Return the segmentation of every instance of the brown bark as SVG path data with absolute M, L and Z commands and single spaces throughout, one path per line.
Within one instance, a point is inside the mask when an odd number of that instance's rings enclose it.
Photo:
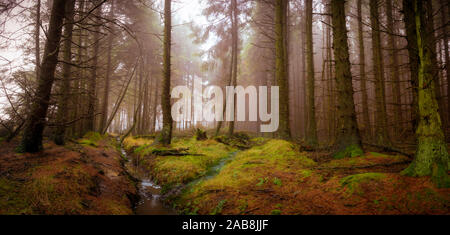
M 345 14 L 345 2 L 340 0 L 332 0 L 331 3 L 332 16 L 333 32 L 333 45 L 336 64 L 336 83 L 338 103 L 337 107 L 338 127 L 336 142 L 336 152 L 346 151 L 345 155 L 349 154 L 348 149 L 361 149 L 361 140 L 358 128 L 353 95 L 354 95 L 352 80 L 351 68 L 349 56 L 348 38 L 347 34 Z
M 44 54 L 38 81 L 38 85 L 31 109 L 26 121 L 21 144 L 21 151 L 26 152 L 37 152 L 43 149 L 42 143 L 43 133 L 46 123 L 46 116 L 49 104 L 51 92 L 54 80 L 54 75 L 58 59 L 58 55 L 60 47 L 60 42 L 65 11 L 66 0 L 54 0 L 52 7 L 50 20 L 45 47 Z
M 72 37 L 73 33 L 74 21 L 74 12 L 75 0 L 67 0 L 65 9 L 66 15 L 64 30 L 63 57 L 64 62 L 63 67 L 63 75 L 61 87 L 60 92 L 60 96 L 56 119 L 57 121 L 57 126 L 53 140 L 58 145 L 65 145 L 66 125 L 68 118 L 68 114 L 69 106 L 71 78 L 72 48 Z
M 165 0 L 164 13 L 164 39 L 163 72 L 164 76 L 163 79 L 162 94 L 161 98 L 163 114 L 163 129 L 160 136 L 159 141 L 163 144 L 167 145 L 171 143 L 172 135 L 173 124 L 173 120 L 171 114 L 171 102 L 170 98 L 171 78 L 171 64 L 170 60 L 171 54 L 171 31 L 172 27 L 171 12 L 171 0 Z

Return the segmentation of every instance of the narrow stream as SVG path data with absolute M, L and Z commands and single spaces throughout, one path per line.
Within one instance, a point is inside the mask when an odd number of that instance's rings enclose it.
M 165 205 L 164 204 L 161 199 L 161 187 L 150 180 L 148 176 L 142 172 L 139 168 L 139 166 L 135 165 L 126 152 L 122 145 L 121 148 L 121 153 L 129 160 L 126 164 L 126 168 L 130 171 L 136 172 L 136 174 L 132 174 L 142 182 L 139 182 L 138 192 L 140 197 L 140 201 L 136 204 L 134 209 L 136 215 L 177 215 L 175 210 Z
M 161 187 L 152 181 L 150 179 L 146 173 L 136 164 L 133 164 L 134 161 L 129 157 L 122 145 L 121 148 L 121 152 L 123 156 L 127 159 L 126 167 L 130 172 L 134 172 L 133 176 L 138 178 L 141 181 L 138 189 L 140 197 L 140 201 L 135 205 L 135 215 L 177 215 L 177 213 L 174 209 L 167 206 L 162 202 L 161 197 Z M 229 156 L 220 160 L 215 166 L 211 167 L 205 175 L 189 183 L 186 187 L 190 187 L 199 183 L 202 181 L 207 180 L 219 174 L 221 170 L 224 166 L 226 164 L 236 156 L 238 152 L 231 152 Z M 117 140 L 120 142 L 120 139 Z

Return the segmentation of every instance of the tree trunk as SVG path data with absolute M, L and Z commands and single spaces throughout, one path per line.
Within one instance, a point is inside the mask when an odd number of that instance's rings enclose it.
M 332 0 L 331 3 L 332 16 L 333 32 L 333 45 L 336 64 L 336 82 L 338 103 L 337 107 L 338 123 L 338 128 L 336 143 L 337 156 L 346 157 L 352 157 L 356 154 L 362 154 L 361 145 L 361 140 L 358 128 L 355 108 L 353 94 L 354 94 L 352 82 L 351 65 L 350 66 L 348 40 L 345 15 L 345 1 L 337 0 Z
M 313 21 L 313 5 L 312 0 L 305 0 L 306 8 L 306 46 L 307 78 L 307 85 L 308 115 L 308 120 L 307 133 L 306 140 L 309 145 L 314 146 L 318 145 L 317 134 L 317 128 L 315 110 L 315 79 L 314 62 L 313 39 L 313 31 L 312 27 Z
M 426 13 L 430 10 L 424 2 L 420 0 L 415 0 L 414 3 L 416 29 L 419 57 L 420 62 L 418 78 L 419 78 L 419 85 L 418 89 L 419 95 L 419 114 L 420 118 L 417 132 L 418 143 L 416 156 L 413 162 L 402 174 L 410 176 L 427 176 L 431 175 L 433 181 L 437 187 L 450 187 L 450 181 L 447 172 L 448 171 L 449 157 L 438 109 L 438 103 L 435 94 L 435 88 L 432 59 L 433 55 L 433 51 L 432 47 L 434 43 L 430 41 L 432 37 L 427 30 L 429 21 L 426 21 Z
M 375 93 L 376 105 L 376 116 L 375 124 L 376 128 L 375 132 L 377 144 L 384 146 L 391 146 L 387 130 L 388 127 L 385 97 L 385 86 L 384 71 L 382 59 L 381 41 L 380 30 L 379 15 L 378 10 L 379 0 L 370 0 L 370 14 L 372 30 L 373 57 L 373 61 L 375 80 L 375 85 L 376 89 Z
M 42 143 L 43 133 L 46 123 L 46 116 L 49 104 L 52 87 L 54 80 L 54 75 L 58 59 L 63 22 L 65 11 L 66 0 L 54 0 L 52 7 L 50 21 L 44 53 L 43 62 L 41 67 L 38 81 L 38 85 L 31 109 L 26 121 L 21 144 L 20 150 L 24 152 L 37 152 L 43 149 Z
M 434 17 L 433 7 L 432 4 L 432 0 L 428 0 L 430 1 L 425 1 L 427 5 L 427 20 L 426 27 L 427 33 L 430 37 L 429 42 L 432 55 L 431 58 L 434 81 L 436 83 L 435 88 L 435 93 L 438 103 L 439 108 L 439 112 L 443 126 L 446 127 L 446 123 L 447 119 L 445 116 L 445 107 L 442 96 L 440 88 L 441 88 L 441 80 L 440 71 L 437 58 L 437 53 L 436 48 L 437 42 L 435 34 Z
M 40 67 L 41 63 L 40 54 L 40 39 L 41 19 L 41 0 L 37 0 L 36 7 L 36 16 L 35 35 L 35 63 L 36 69 L 35 67 L 36 78 L 37 80 L 40 76 Z
M 450 71 L 449 73 L 450 65 L 450 58 L 449 54 L 448 37 L 447 33 L 448 21 L 448 14 L 450 14 L 450 4 L 444 0 L 440 0 L 441 12 L 442 21 L 443 25 L 442 29 L 443 39 L 445 58 L 445 70 L 447 81 L 447 115 L 448 121 L 447 119 L 447 124 L 450 124 Z M 446 10 L 446 6 L 447 4 L 447 8 Z
M 237 72 L 238 64 L 238 26 L 239 28 L 238 21 L 238 13 L 237 0 L 231 0 L 231 10 L 232 32 L 232 55 L 234 59 L 231 61 L 233 61 L 232 66 L 232 80 L 231 86 L 236 87 L 237 85 L 237 76 L 238 70 Z M 230 121 L 229 126 L 228 132 L 228 136 L 232 136 L 234 133 L 235 126 L 235 122 L 233 118 L 233 121 Z M 237 95 L 233 93 L 234 97 L 234 103 L 233 107 L 234 109 L 233 113 L 235 114 L 234 117 L 236 117 L 237 101 Z
M 388 45 L 390 53 L 389 52 L 390 62 L 390 73 L 391 77 L 390 79 L 392 83 L 392 91 L 394 110 L 393 115 L 394 113 L 394 119 L 393 123 L 396 128 L 401 128 L 393 133 L 397 136 L 401 133 L 403 124 L 402 115 L 402 110 L 400 84 L 399 77 L 400 77 L 399 73 L 398 53 L 394 35 L 395 31 L 394 28 L 395 28 L 393 16 L 392 0 L 387 0 L 386 3 L 387 25 L 387 30 L 389 34 L 388 37 Z
M 159 139 L 162 144 L 169 145 L 171 142 L 172 135 L 173 121 L 171 114 L 171 102 L 170 98 L 171 78 L 171 63 L 170 65 L 171 50 L 171 0 L 165 0 L 164 13 L 164 44 L 163 63 L 164 69 L 163 86 L 161 100 L 162 98 L 163 122 L 163 128 Z
M 276 66 L 275 73 L 277 84 L 279 87 L 280 96 L 279 107 L 279 122 L 278 137 L 282 139 L 291 139 L 289 124 L 289 96 L 288 79 L 286 69 L 286 47 L 285 38 L 287 27 L 286 29 L 287 10 L 286 6 L 287 2 L 286 0 L 276 0 L 275 7 L 275 39 L 276 61 Z
M 103 96 L 102 113 L 100 124 L 100 131 L 102 132 L 106 132 L 105 128 L 108 117 L 109 96 L 111 75 L 112 71 L 112 47 L 114 36 L 114 27 L 111 23 L 110 27 L 111 31 L 108 38 L 107 53 L 107 62 L 106 73 Z M 109 20 L 114 20 L 114 0 L 112 0 L 111 3 L 111 7 L 110 11 Z
M 412 125 L 412 130 L 416 131 L 418 124 L 419 116 L 418 103 L 418 81 L 419 61 L 417 41 L 416 25 L 414 13 L 414 3 L 410 0 L 403 0 L 403 7 L 404 19 L 406 31 L 406 38 L 408 43 L 407 47 L 408 51 L 409 63 L 412 91 L 411 115 Z
M 61 87 L 60 92 L 60 96 L 56 119 L 57 121 L 57 125 L 53 139 L 56 145 L 64 145 L 65 143 L 66 127 L 68 119 L 69 100 L 71 91 L 71 81 L 72 45 L 72 37 L 73 33 L 74 21 L 74 12 L 75 0 L 67 0 L 66 5 L 65 12 L 66 10 L 66 16 L 64 28 L 63 59 L 64 60 L 63 69 L 63 75 Z
M 362 11 L 362 0 L 358 0 L 357 4 L 358 20 L 358 31 L 359 51 L 359 55 L 360 77 L 360 87 L 362 95 L 362 105 L 363 113 L 362 111 L 364 130 L 366 135 L 370 140 L 372 137 L 372 130 L 370 121 L 368 101 L 368 93 L 366 81 L 367 81 L 366 73 L 365 44 L 364 46 Z
M 97 19 L 93 22 L 95 24 L 94 29 L 94 42 L 93 57 L 92 62 L 91 75 L 90 79 L 88 83 L 88 107 L 86 124 L 86 128 L 85 132 L 95 131 L 96 106 L 97 100 L 97 82 L 98 64 L 98 60 L 100 44 L 100 22 L 99 18 L 101 17 L 101 6 L 95 10 L 95 16 L 93 16 Z

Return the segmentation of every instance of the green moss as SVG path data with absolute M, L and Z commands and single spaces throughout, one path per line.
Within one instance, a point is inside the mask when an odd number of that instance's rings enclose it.
M 359 194 L 361 194 L 360 188 L 360 184 L 365 183 L 372 181 L 375 181 L 380 180 L 386 178 L 386 175 L 381 173 L 364 173 L 362 174 L 350 175 L 340 180 L 340 183 L 342 187 L 346 187 L 348 189 L 347 191 L 350 195 L 356 192 Z
M 98 147 L 98 144 L 95 142 L 91 140 L 87 139 L 82 139 L 77 142 L 80 144 L 86 146 L 94 147 Z
M 32 212 L 29 202 L 23 193 L 23 185 L 18 182 L 12 181 L 4 178 L 0 178 L 0 214 L 5 215 L 29 214 Z
M 260 181 L 255 185 L 259 187 L 264 185 L 265 182 L 267 182 L 267 178 L 259 178 L 258 180 Z
M 336 153 L 334 156 L 335 159 L 341 159 L 349 157 L 353 158 L 354 157 L 358 157 L 364 155 L 364 153 L 362 149 L 357 145 L 351 145 L 349 146 L 343 150 Z
M 271 215 L 281 215 L 282 213 L 282 211 L 278 209 L 273 210 L 271 211 Z
M 281 179 L 277 178 L 274 178 L 273 181 L 274 184 L 278 186 L 282 186 L 282 182 Z
M 152 161 L 147 161 L 148 158 L 143 158 L 143 164 L 149 171 L 153 178 L 159 182 L 163 186 L 167 185 L 168 188 L 178 184 L 184 184 L 209 173 L 210 169 L 224 159 L 228 158 L 232 152 L 236 151 L 236 150 L 218 142 L 213 140 L 198 141 L 194 138 L 189 138 L 187 139 L 174 139 L 170 149 L 189 149 L 187 152 L 198 155 L 176 156 L 159 156 L 152 159 Z M 150 155 L 156 148 L 155 146 L 143 145 L 134 150 L 135 154 L 142 156 Z M 162 150 L 159 146 L 158 150 Z
M 82 145 L 94 147 L 98 147 L 99 146 L 99 142 L 107 138 L 107 135 L 101 135 L 100 133 L 94 132 L 88 132 L 88 133 L 84 135 L 82 139 L 77 142 Z
M 213 215 L 217 215 L 222 213 L 223 208 L 227 201 L 226 198 L 225 200 L 221 200 L 218 204 L 210 214 Z

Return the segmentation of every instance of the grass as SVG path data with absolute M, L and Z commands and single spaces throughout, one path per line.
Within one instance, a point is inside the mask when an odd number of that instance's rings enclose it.
M 153 157 L 149 155 L 156 149 L 162 149 L 162 146 L 152 146 L 153 140 L 129 137 L 124 142 L 125 147 L 128 151 L 134 149 L 134 154 L 142 157 L 141 163 L 147 168 L 154 180 L 164 188 L 176 185 L 187 183 L 207 173 L 209 168 L 217 164 L 220 160 L 229 156 L 232 152 L 236 151 L 236 149 L 217 142 L 218 141 L 212 140 L 198 141 L 194 138 L 174 138 L 171 148 L 176 149 L 189 149 L 188 152 L 197 155 L 177 156 L 161 156 Z
M 322 164 L 322 167 L 326 167 L 330 168 L 337 167 L 349 167 L 358 165 L 359 166 L 369 166 L 379 164 L 387 164 L 403 162 L 410 160 L 408 157 L 399 155 L 388 155 L 374 152 L 370 152 L 363 155 L 359 157 L 351 158 L 334 159 L 326 163 Z
M 114 153 L 106 148 L 114 148 L 109 144 L 115 142 L 97 133 L 89 133 L 77 143 L 89 147 L 78 151 L 70 150 L 74 147 L 72 143 L 64 149 L 47 143 L 40 161 L 29 168 L 17 168 L 11 177 L 18 180 L 12 180 L 8 178 L 0 178 L 0 214 L 62 215 L 125 214 L 133 214 L 127 196 L 122 196 L 134 189 L 132 185 L 122 178 L 117 177 L 113 180 L 109 178 L 105 172 L 120 171 L 119 157 L 114 158 Z M 106 194 L 101 191 L 100 184 L 109 190 Z M 100 144 L 102 147 L 97 149 L 91 148 Z M 108 165 L 103 164 L 108 161 Z
M 316 165 L 316 163 L 310 159 L 296 151 L 294 145 L 289 142 L 281 140 L 267 140 L 264 145 L 257 146 L 245 151 L 238 153 L 234 160 L 225 165 L 217 176 L 194 185 L 190 189 L 185 191 L 180 197 L 177 203 L 179 205 L 186 205 L 186 202 L 195 202 L 188 207 L 196 208 L 201 213 L 208 213 L 209 208 L 216 208 L 212 205 L 227 199 L 227 202 L 223 209 L 233 210 L 235 214 L 243 214 L 247 208 L 253 207 L 257 204 L 261 206 L 267 203 L 268 215 L 272 211 L 270 202 L 258 203 L 257 195 L 251 191 L 272 191 L 275 193 L 291 190 L 297 184 L 299 179 L 311 177 L 313 172 L 303 169 Z M 208 192 L 220 192 L 215 195 Z
M 371 181 L 378 181 L 386 178 L 386 175 L 382 173 L 364 173 L 362 174 L 350 175 L 340 180 L 340 183 L 342 187 L 347 189 L 346 192 L 350 195 L 354 193 L 357 193 L 361 195 L 363 193 L 361 189 L 361 184 L 365 184 L 370 182 Z
M 101 135 L 100 133 L 94 132 L 90 132 L 84 135 L 83 138 L 78 141 L 79 144 L 86 146 L 95 147 L 93 148 L 99 147 L 99 142 L 103 140 L 108 136 L 106 135 Z

